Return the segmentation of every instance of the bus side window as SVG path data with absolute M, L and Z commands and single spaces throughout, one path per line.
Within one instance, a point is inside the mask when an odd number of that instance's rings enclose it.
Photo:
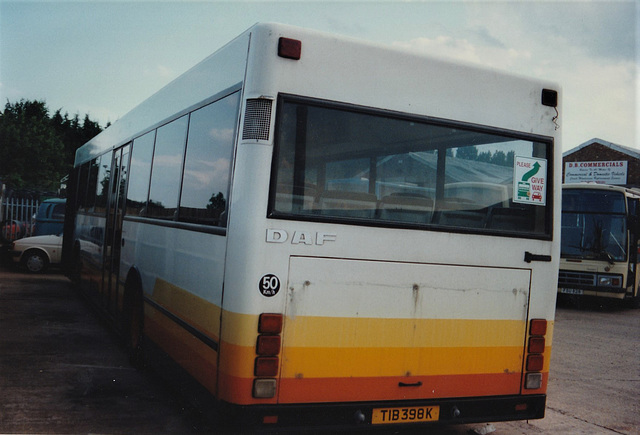
M 148 195 L 151 168 L 151 164 L 155 139 L 155 130 L 135 139 L 133 143 L 130 167 L 129 183 L 127 193 L 127 203 L 126 214 L 134 216 L 142 216 L 145 214 Z
M 191 113 L 190 119 L 182 188 L 180 199 L 179 220 L 189 222 L 220 226 L 226 226 L 226 213 L 230 183 L 235 128 L 239 102 L 239 93 L 237 92 Z
M 152 166 L 151 182 L 147 207 L 147 215 L 151 217 L 170 219 L 174 219 L 177 211 L 183 160 L 187 131 L 188 116 L 186 115 L 158 128 Z

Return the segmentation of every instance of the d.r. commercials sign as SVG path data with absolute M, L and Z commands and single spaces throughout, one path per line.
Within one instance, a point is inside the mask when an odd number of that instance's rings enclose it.
M 627 183 L 627 161 L 594 161 L 590 162 L 565 162 L 565 183 L 592 182 L 603 184 L 624 185 Z

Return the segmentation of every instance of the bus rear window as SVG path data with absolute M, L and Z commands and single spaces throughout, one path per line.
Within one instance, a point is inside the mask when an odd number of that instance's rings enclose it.
M 327 104 L 291 97 L 281 97 L 278 105 L 276 143 L 269 217 L 340 222 L 369 225 L 410 227 L 547 237 L 550 233 L 551 189 L 547 164 L 551 152 L 549 143 L 514 137 L 468 128 L 438 124 L 422 119 L 403 118 L 393 114 L 356 110 L 351 107 Z

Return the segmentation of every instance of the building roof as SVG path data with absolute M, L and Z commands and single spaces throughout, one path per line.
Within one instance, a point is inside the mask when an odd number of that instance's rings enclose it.
M 597 138 L 594 138 L 570 150 L 563 153 L 563 158 L 568 156 L 584 148 L 592 145 L 597 144 L 628 155 L 636 159 L 640 160 L 640 153 L 638 150 L 628 147 L 616 144 Z

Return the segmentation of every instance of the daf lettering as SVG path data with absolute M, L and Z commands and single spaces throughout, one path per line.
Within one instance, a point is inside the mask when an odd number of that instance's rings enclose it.
M 296 231 L 292 231 L 291 236 L 286 230 L 280 229 L 267 229 L 266 236 L 266 243 L 284 243 L 290 240 L 290 244 L 323 245 L 327 242 L 331 242 L 336 240 L 338 236 L 334 233 L 324 232 Z

